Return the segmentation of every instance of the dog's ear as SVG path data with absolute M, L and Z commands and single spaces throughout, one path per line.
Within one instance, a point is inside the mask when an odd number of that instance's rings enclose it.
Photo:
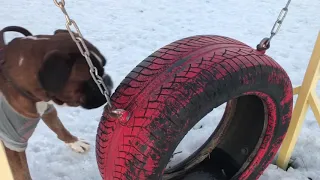
M 69 33 L 67 30 L 63 29 L 58 29 L 54 31 L 54 36 L 55 34 L 64 33 Z
M 69 34 L 69 31 L 65 29 L 58 29 L 54 31 L 54 35 L 59 34 L 65 33 L 63 34 Z M 75 34 L 78 34 L 76 33 L 73 31 L 71 31 Z
M 91 54 L 90 58 L 92 58 L 98 61 L 103 67 L 105 66 L 107 61 L 106 59 L 100 52 L 93 44 L 86 40 L 84 40 L 87 46 L 90 51 L 90 56 Z M 67 33 L 69 36 L 69 31 L 65 29 L 58 29 L 54 31 L 54 35 L 58 34 Z M 74 33 L 73 30 L 72 32 Z
M 52 93 L 56 93 L 62 90 L 67 82 L 71 73 L 75 60 L 70 57 L 69 55 L 57 50 L 53 50 L 53 51 L 47 53 L 44 57 L 44 62 L 38 73 L 38 79 L 42 88 L 43 88 L 47 91 Z
M 103 67 L 105 66 L 107 61 L 106 60 L 104 56 L 93 46 L 89 48 L 91 48 L 96 51 L 90 51 L 90 57 L 91 59 L 96 61 L 100 63 L 99 64 Z

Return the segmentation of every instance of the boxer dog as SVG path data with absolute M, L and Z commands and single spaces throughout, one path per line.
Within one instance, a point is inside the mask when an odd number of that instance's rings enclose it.
M 0 143 L 3 143 L 13 175 L 15 180 L 32 180 L 29 170 L 25 151 L 27 147 L 28 141 L 35 129 L 40 119 L 56 134 L 58 138 L 76 152 L 81 153 L 88 151 L 90 144 L 81 138 L 75 136 L 66 129 L 60 120 L 54 104 L 61 105 L 66 105 L 72 107 L 81 107 L 88 110 L 100 107 L 106 103 L 106 99 L 101 93 L 90 74 L 88 65 L 85 59 L 81 54 L 67 30 L 58 29 L 51 35 L 37 35 L 33 36 L 29 31 L 22 27 L 16 26 L 8 26 L 0 31 L 0 89 L 1 93 L 0 98 Z M 104 73 L 104 68 L 106 61 L 104 57 L 94 45 L 86 40 L 84 40 L 90 52 L 90 59 L 107 86 L 111 90 L 113 85 L 111 77 Z M 4 39 L 4 32 L 13 31 L 24 34 L 24 36 L 15 38 L 6 45 Z

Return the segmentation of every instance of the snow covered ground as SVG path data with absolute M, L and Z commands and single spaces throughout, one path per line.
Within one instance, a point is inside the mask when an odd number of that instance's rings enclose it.
M 66 0 L 66 7 L 69 13 L 77 22 L 84 36 L 95 44 L 109 60 L 106 70 L 113 78 L 116 86 L 132 68 L 152 52 L 173 41 L 189 36 L 203 34 L 214 34 L 228 36 L 242 41 L 253 47 L 263 38 L 269 35 L 271 29 L 282 7 L 286 4 L 286 0 L 279 1 L 255 0 L 218 0 L 214 1 L 204 0 L 197 0 L 173 1 L 167 0 L 147 1 L 137 0 L 133 1 L 125 0 L 98 0 L 86 1 Z M 74 134 L 88 140 L 92 145 L 89 153 L 84 155 L 73 152 L 69 149 L 41 122 L 32 137 L 27 152 L 31 173 L 35 180 L 101 180 L 96 163 L 94 147 L 96 129 L 102 112 L 101 108 L 89 111 L 77 108 L 58 107 L 61 119 L 66 127 Z M 301 84 L 320 26 L 319 0 L 297 1 L 292 2 L 289 8 L 289 12 L 280 31 L 271 44 L 271 48 L 267 53 L 280 63 L 288 73 L 294 86 Z M 65 20 L 61 12 L 54 4 L 52 0 L 40 1 L 2 0 L 0 8 L 0 27 L 11 25 L 19 25 L 25 27 L 35 34 L 49 34 L 58 28 L 64 28 Z M 320 180 L 320 129 L 311 111 L 309 111 L 293 155 L 299 166 L 286 172 L 271 164 L 260 179 L 265 180 L 308 180 L 308 177 L 316 180 Z M 210 130 L 214 128 L 216 123 L 206 119 L 197 125 L 204 125 L 201 130 L 194 130 L 190 135 L 194 141 L 201 140 Z M 190 148 L 190 143 L 180 146 L 186 153 Z M 222 113 L 222 109 L 218 109 L 212 116 L 217 117 Z

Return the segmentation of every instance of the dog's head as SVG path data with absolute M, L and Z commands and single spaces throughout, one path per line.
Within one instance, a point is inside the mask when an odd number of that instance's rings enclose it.
M 106 103 L 106 99 L 99 89 L 92 77 L 89 70 L 90 70 L 85 58 L 83 57 L 74 41 L 72 39 L 68 31 L 64 30 L 56 30 L 53 35 L 47 35 L 29 36 L 21 38 L 14 38 L 5 48 L 5 67 L 8 75 L 19 88 L 31 94 L 42 101 L 53 101 L 58 105 L 66 104 L 73 107 L 80 106 L 87 109 L 91 109 L 99 107 Z M 96 68 L 99 76 L 103 77 L 104 82 L 110 90 L 114 87 L 110 76 L 104 72 L 104 67 L 106 63 L 106 59 L 93 44 L 85 40 L 85 42 L 90 52 L 90 58 L 93 64 Z

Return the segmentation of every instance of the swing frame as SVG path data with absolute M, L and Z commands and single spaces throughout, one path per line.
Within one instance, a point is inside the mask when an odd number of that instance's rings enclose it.
M 1 179 L 8 180 L 14 180 L 13 177 L 13 175 L 9 164 L 8 159 L 6 155 L 5 149 L 3 144 L 0 140 L 0 163 L 1 175 Z
M 276 163 L 279 167 L 285 170 L 288 168 L 289 162 L 291 157 L 303 124 L 307 111 L 310 106 L 315 118 L 320 126 L 320 102 L 319 98 L 316 93 L 316 86 L 319 79 L 320 81 L 320 32 L 319 30 L 317 39 L 315 43 L 313 51 L 303 80 L 302 85 L 298 86 L 293 89 L 293 95 L 298 95 L 298 97 L 294 107 L 292 115 L 290 124 L 285 138 L 279 151 L 279 154 Z

